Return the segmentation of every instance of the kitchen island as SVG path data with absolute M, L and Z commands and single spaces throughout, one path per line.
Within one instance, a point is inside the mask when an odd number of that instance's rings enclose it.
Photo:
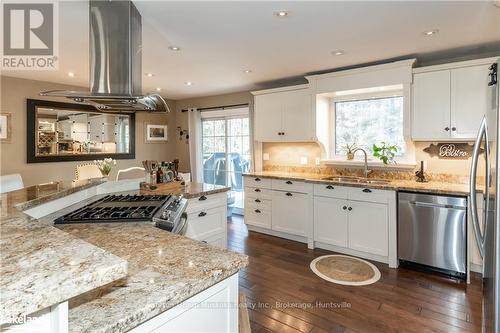
M 2 324 L 9 323 L 11 316 L 25 316 L 69 300 L 69 326 L 59 331 L 84 332 L 124 332 L 133 329 L 140 331 L 152 331 L 164 324 L 180 325 L 174 319 L 187 314 L 192 317 L 185 324 L 198 323 L 207 326 L 223 327 L 228 331 L 237 331 L 237 272 L 247 264 L 247 257 L 158 229 L 150 223 L 126 223 L 63 225 L 55 228 L 50 222 L 54 216 L 61 215 L 73 206 L 60 210 L 60 204 L 73 195 L 85 192 L 84 199 L 71 205 L 82 205 L 94 196 L 109 191 L 118 192 L 122 186 L 124 190 L 131 191 L 128 185 L 93 182 L 79 186 L 62 186 L 42 195 L 34 187 L 2 195 L 2 198 L 2 228 L 1 244 L 2 264 L 0 291 L 2 295 Z M 34 302 L 26 294 L 44 295 L 49 287 L 55 289 L 74 280 L 86 282 L 85 287 L 64 293 L 64 288 L 43 303 Z M 216 295 L 226 295 L 213 299 L 219 302 L 226 302 L 227 306 L 213 313 L 212 319 L 194 306 Z M 17 249 L 9 245 L 15 241 L 21 244 L 32 237 L 31 230 L 42 227 L 50 238 L 38 237 L 36 246 Z M 229 188 L 210 188 L 194 184 L 183 193 L 189 197 L 225 191 Z M 59 236 L 68 250 L 54 253 L 45 249 L 45 243 L 52 249 L 53 234 Z M 27 216 L 16 208 L 35 210 L 39 216 L 46 207 L 48 215 L 37 219 Z M 36 258 L 68 263 L 63 266 L 50 262 L 43 265 L 44 270 L 40 275 L 36 270 L 41 268 Z M 34 265 L 25 267 L 26 258 L 33 258 Z M 81 275 L 73 266 L 85 272 L 89 271 L 89 276 Z M 85 257 L 86 253 L 93 254 L 92 261 Z M 24 267 L 25 271 L 15 271 L 19 267 Z M 197 193 L 196 188 L 206 190 Z

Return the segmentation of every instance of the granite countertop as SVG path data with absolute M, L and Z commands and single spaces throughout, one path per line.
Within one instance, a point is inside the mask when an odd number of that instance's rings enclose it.
M 422 193 L 451 195 L 460 196 L 469 196 L 469 184 L 462 184 L 432 181 L 424 183 L 419 183 L 413 180 L 391 179 L 389 183 L 385 184 L 368 184 L 333 181 L 323 179 L 326 177 L 333 177 L 329 175 L 310 173 L 291 173 L 275 171 L 263 171 L 259 172 L 245 173 L 244 176 L 280 179 L 293 179 L 313 183 L 320 183 L 347 186 L 356 187 L 367 187 L 375 189 L 379 189 L 401 191 L 410 191 Z
M 102 184 L 102 180 L 76 184 L 69 182 L 60 182 L 34 186 L 2 195 L 2 211 L 0 245 L 1 254 L 0 283 L 1 305 L 1 323 L 7 323 L 11 317 L 27 315 L 70 299 L 69 326 L 71 332 L 125 332 L 234 274 L 249 263 L 247 256 L 218 248 L 155 228 L 152 223 L 129 223 L 52 225 L 53 219 L 94 200 L 93 197 L 37 220 L 26 215 L 22 211 L 64 196 Z M 182 194 L 188 198 L 228 191 L 229 187 L 195 183 L 191 183 L 187 186 L 163 192 L 162 194 Z M 141 190 L 123 192 L 138 194 Z M 111 187 L 123 185 L 110 182 Z
M 149 190 L 141 189 L 141 194 L 164 194 L 181 195 L 185 198 L 189 199 L 199 197 L 203 195 L 209 195 L 229 191 L 230 187 L 218 185 L 209 184 L 205 183 L 189 182 L 185 185 L 181 185 L 174 187 L 168 186 L 169 182 L 165 184 L 167 186 L 162 186 L 163 184 L 159 184 L 155 190 Z
M 78 238 L 86 241 L 127 260 L 129 273 L 127 278 L 70 300 L 70 332 L 125 332 L 234 274 L 249 263 L 246 256 L 215 247 L 155 228 L 152 224 L 136 223 L 111 223 L 92 225 L 87 224 L 69 225 L 57 225 L 61 229 Z
M 18 209 L 26 209 L 75 192 L 101 184 L 101 181 L 89 181 L 76 184 L 69 182 L 59 182 L 29 187 L 1 195 L 0 246 L 0 323 L 6 323 L 12 318 L 30 314 L 48 307 L 65 301 L 75 296 L 104 285 L 126 276 L 128 262 L 108 252 L 46 224 L 41 223 L 23 213 Z

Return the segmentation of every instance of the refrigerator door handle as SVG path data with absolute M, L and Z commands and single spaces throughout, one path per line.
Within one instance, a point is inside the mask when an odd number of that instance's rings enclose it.
M 486 141 L 485 149 L 486 171 L 487 172 L 486 181 L 489 180 L 489 151 L 487 139 L 486 124 L 486 117 L 484 117 L 481 123 L 480 127 L 474 146 L 472 157 L 471 173 L 469 181 L 471 214 L 474 233 L 481 257 L 484 257 L 484 239 L 479 224 L 479 220 L 477 206 L 477 192 L 476 183 L 478 159 L 479 159 L 481 142 L 484 136 Z M 488 204 L 487 202 L 484 208 L 486 218 L 487 214 Z M 486 182 L 485 190 L 490 183 Z M 484 197 L 487 199 L 487 189 Z

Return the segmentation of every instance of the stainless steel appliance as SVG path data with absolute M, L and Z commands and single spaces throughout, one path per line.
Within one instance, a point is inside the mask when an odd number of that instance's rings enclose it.
M 89 0 L 90 40 L 90 91 L 72 91 L 56 90 L 41 92 L 41 96 L 64 97 L 72 99 L 76 102 L 89 104 L 101 111 L 120 112 L 150 111 L 169 112 L 169 108 L 165 100 L 158 94 L 142 95 L 142 18 L 132 1 Z
M 100 199 L 63 216 L 57 218 L 53 223 L 58 224 L 88 223 L 141 222 L 153 221 L 158 228 L 180 234 L 184 234 L 187 227 L 187 216 L 185 212 L 187 205 L 187 200 L 181 197 L 168 195 L 108 195 Z
M 466 273 L 467 227 L 466 229 L 467 202 L 465 198 L 415 193 L 401 192 L 398 195 L 398 255 L 400 262 L 414 264 L 418 264 L 427 269 L 434 270 L 465 279 Z
M 496 200 L 499 193 L 497 189 L 500 187 L 500 177 L 497 171 L 500 164 L 500 155 L 498 150 L 499 134 L 499 115 L 500 111 L 499 102 L 500 89 L 497 80 L 497 76 L 500 59 L 490 67 L 489 79 L 485 77 L 485 83 L 492 87 L 489 91 L 491 104 L 485 112 L 485 116 L 480 125 L 473 152 L 470 181 L 470 201 L 472 221 L 475 239 L 480 253 L 483 258 L 483 282 L 482 329 L 483 333 L 500 332 L 500 229 L 499 225 L 500 217 L 500 200 Z M 484 193 L 484 215 L 480 221 L 477 208 L 477 189 L 478 165 L 480 158 L 484 160 L 485 169 L 483 175 L 485 180 Z M 480 148 L 485 149 L 482 155 Z

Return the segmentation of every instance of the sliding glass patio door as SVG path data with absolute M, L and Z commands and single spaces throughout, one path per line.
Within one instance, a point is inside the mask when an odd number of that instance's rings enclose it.
M 203 163 L 203 179 L 205 183 L 228 186 L 232 187 L 228 197 L 228 204 L 235 214 L 243 214 L 243 180 L 242 173 L 250 171 L 251 161 L 249 126 L 248 108 L 241 109 L 218 111 L 210 111 L 202 112 L 202 141 Z

